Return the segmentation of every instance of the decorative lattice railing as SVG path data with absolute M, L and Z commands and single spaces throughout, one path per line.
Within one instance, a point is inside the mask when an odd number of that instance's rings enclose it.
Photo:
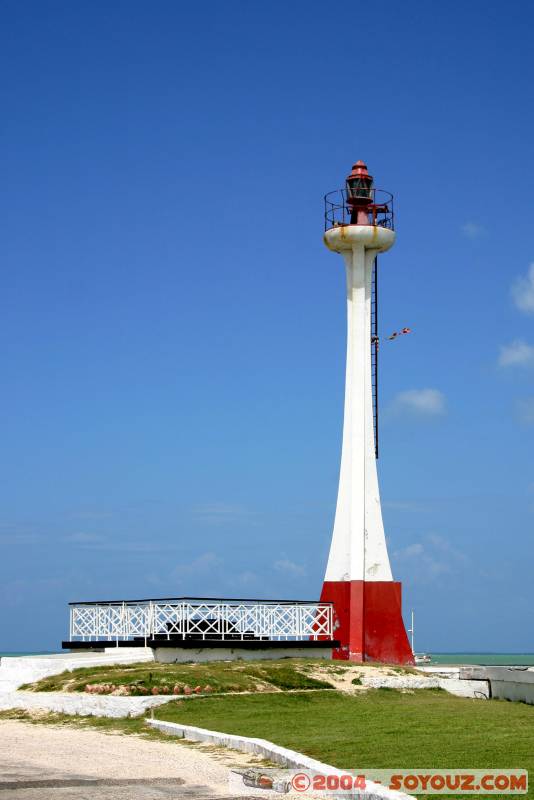
M 248 640 L 321 640 L 332 639 L 332 604 L 296 601 L 226 600 L 182 598 L 178 599 L 111 602 L 70 603 L 70 640 L 105 640 L 109 641 L 130 640 L 142 638 L 146 640 L 173 639 L 221 640 L 225 641 Z

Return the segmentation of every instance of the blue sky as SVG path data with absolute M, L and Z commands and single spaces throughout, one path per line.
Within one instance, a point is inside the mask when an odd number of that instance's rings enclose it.
M 68 600 L 192 594 L 313 598 L 319 595 L 333 523 L 341 441 L 345 344 L 343 264 L 322 245 L 322 194 L 341 185 L 354 159 L 365 158 L 379 185 L 395 193 L 398 243 L 381 261 L 381 332 L 409 325 L 415 333 L 381 349 L 382 415 L 380 473 L 386 527 L 395 578 L 403 581 L 405 616 L 415 607 L 420 649 L 533 651 L 534 461 L 534 248 L 531 232 L 534 174 L 531 31 L 534 13 L 529 3 L 359 3 L 277 2 L 48 2 L 3 2 L 0 56 L 2 215 L 0 294 L 0 509 L 1 649 L 55 648 L 66 633 Z

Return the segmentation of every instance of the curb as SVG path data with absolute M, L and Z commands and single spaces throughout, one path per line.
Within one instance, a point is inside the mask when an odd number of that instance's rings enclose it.
M 0 694 L 0 711 L 19 709 L 26 711 L 36 709 L 76 716 L 90 716 L 114 718 L 139 717 L 143 715 L 147 710 L 169 702 L 168 696 L 146 697 L 124 697 L 109 695 L 92 695 L 84 693 L 67 693 L 14 691 Z
M 146 723 L 168 735 L 184 738 L 194 741 L 205 742 L 260 756 L 283 766 L 311 770 L 315 772 L 342 775 L 344 771 L 316 760 L 298 752 L 277 745 L 267 740 L 224 733 L 178 723 L 168 722 L 155 719 L 147 719 Z M 359 793 L 350 794 L 350 798 L 362 798 L 369 800 L 411 800 L 412 796 L 368 781 L 368 789 Z

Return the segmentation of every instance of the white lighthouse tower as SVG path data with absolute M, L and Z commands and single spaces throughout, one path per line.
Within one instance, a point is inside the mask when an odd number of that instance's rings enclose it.
M 341 644 L 334 657 L 358 661 L 368 660 L 407 664 L 414 662 L 401 614 L 401 584 L 393 580 L 384 534 L 376 465 L 378 412 L 376 401 L 376 362 L 373 369 L 373 350 L 376 359 L 379 339 L 372 335 L 372 322 L 376 320 L 375 289 L 377 255 L 390 249 L 394 243 L 392 195 L 373 188 L 373 180 L 362 161 L 355 164 L 344 189 L 326 196 L 326 231 L 323 239 L 329 249 L 342 255 L 345 263 L 347 286 L 347 358 L 343 437 L 339 487 L 333 534 L 321 600 L 333 602 L 336 624 L 334 635 Z

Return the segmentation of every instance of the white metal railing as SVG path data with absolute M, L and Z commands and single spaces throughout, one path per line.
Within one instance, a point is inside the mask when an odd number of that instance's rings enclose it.
M 146 640 L 158 639 L 241 640 L 305 640 L 332 639 L 332 604 L 283 601 L 250 601 L 196 600 L 184 598 L 177 600 L 154 600 L 110 602 L 70 603 L 70 640 L 92 641 L 97 640 L 115 641 L 142 638 Z

